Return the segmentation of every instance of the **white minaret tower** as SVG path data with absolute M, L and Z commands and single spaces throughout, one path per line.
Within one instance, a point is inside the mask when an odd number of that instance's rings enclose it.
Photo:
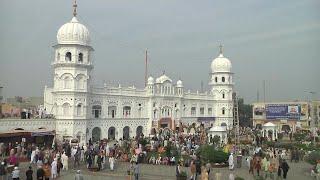
M 222 47 L 220 44 L 220 51 L 219 56 L 212 61 L 211 68 L 211 80 L 209 84 L 210 86 L 211 84 L 211 92 L 217 102 L 215 107 L 214 108 L 214 112 L 215 112 L 214 116 L 216 117 L 215 126 L 227 125 L 229 127 L 227 128 L 232 128 L 233 122 L 233 103 L 232 99 L 233 87 L 233 74 L 231 71 L 232 66 L 230 60 L 223 56 Z
M 146 87 L 147 91 L 147 95 L 152 96 L 154 95 L 154 78 L 151 76 L 149 76 L 148 80 L 147 78 L 147 83 Z
M 182 80 L 179 79 L 176 84 L 177 92 L 177 93 L 179 97 L 183 97 L 184 93 L 184 88 Z
M 77 20 L 77 5 L 75 0 L 73 7 L 73 17 L 70 22 L 67 23 L 60 27 L 57 34 L 57 40 L 58 44 L 54 46 L 55 52 L 55 58 L 52 64 L 54 71 L 54 85 L 52 90 L 53 98 L 53 114 L 58 119 L 84 119 L 90 117 L 87 109 L 89 101 L 88 98 L 88 92 L 90 91 L 91 73 L 93 66 L 91 56 L 93 49 L 90 45 L 90 41 L 89 32 L 87 28 Z

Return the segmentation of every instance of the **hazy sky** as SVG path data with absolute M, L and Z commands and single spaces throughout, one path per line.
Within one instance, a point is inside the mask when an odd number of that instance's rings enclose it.
M 256 100 L 258 89 L 262 100 L 262 81 L 266 80 L 266 96 L 267 101 L 306 99 L 311 97 L 306 91 L 315 91 L 319 100 L 320 88 L 320 0 L 271 0 L 267 1 L 245 0 L 237 1 L 193 0 L 78 0 L 78 18 L 80 22 L 87 26 L 91 34 L 92 44 L 94 50 L 94 83 L 102 86 L 104 81 L 110 84 L 134 85 L 142 88 L 144 77 L 144 49 L 149 48 L 150 69 L 149 73 L 155 76 L 161 75 L 163 70 L 175 81 L 180 77 L 184 82 L 185 87 L 194 91 L 201 88 L 201 81 L 205 83 L 205 88 L 209 89 L 208 82 L 211 62 L 218 54 L 218 46 L 221 42 L 224 46 L 224 55 L 232 61 L 236 84 L 235 88 L 239 95 L 245 98 L 245 102 L 252 102 Z M 54 59 L 52 46 L 56 44 L 56 33 L 60 26 L 72 19 L 72 0 L 0 0 L 0 86 L 4 86 L 3 94 L 7 96 L 43 96 L 44 85 L 52 86 L 52 76 L 53 72 L 50 63 Z

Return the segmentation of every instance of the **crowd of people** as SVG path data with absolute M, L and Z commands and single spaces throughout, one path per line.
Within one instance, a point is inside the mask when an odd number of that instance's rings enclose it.
M 250 140 L 251 144 L 239 146 L 232 146 L 226 149 L 228 143 L 214 142 L 213 138 L 207 135 L 204 127 L 199 126 L 194 133 L 182 133 L 178 131 L 160 131 L 152 136 L 146 137 L 142 134 L 130 139 L 123 138 L 118 141 L 105 139 L 94 142 L 90 139 L 86 144 L 73 143 L 68 140 L 48 146 L 38 146 L 34 144 L 18 143 L 10 143 L 6 145 L 0 144 L 1 165 L 0 166 L 0 177 L 12 177 L 12 179 L 31 179 L 35 176 L 39 179 L 55 179 L 60 176 L 62 171 L 67 171 L 72 168 L 76 173 L 76 179 L 83 179 L 79 166 L 86 167 L 88 171 L 101 171 L 107 169 L 113 172 L 116 168 L 117 162 L 129 162 L 128 171 L 128 175 L 132 175 L 135 179 L 139 179 L 141 172 L 141 163 L 148 163 L 154 165 L 164 165 L 176 167 L 176 177 L 185 176 L 193 180 L 198 179 L 204 180 L 208 179 L 213 172 L 212 165 L 208 162 L 204 162 L 197 152 L 198 148 L 205 144 L 215 144 L 215 147 L 226 150 L 230 154 L 226 164 L 228 164 L 230 171 L 230 179 L 234 179 L 233 171 L 235 168 L 235 164 L 240 163 L 235 159 L 239 155 L 245 158 L 248 169 L 248 173 L 254 176 L 260 176 L 273 179 L 279 177 L 286 179 L 289 169 L 288 160 L 292 162 L 297 162 L 301 160 L 304 152 L 297 149 L 289 150 L 278 148 L 267 148 L 263 145 L 266 140 L 260 137 L 255 135 L 255 131 L 248 128 L 241 128 L 241 136 L 246 137 Z M 30 165 L 23 176 L 19 164 L 23 158 L 28 159 Z M 316 176 L 320 169 L 320 160 L 313 171 Z M 187 168 L 187 172 L 183 171 Z

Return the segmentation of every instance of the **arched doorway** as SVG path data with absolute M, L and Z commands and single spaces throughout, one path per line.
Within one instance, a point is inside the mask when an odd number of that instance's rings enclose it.
M 267 133 L 268 136 L 266 136 L 270 139 L 273 139 L 273 130 L 268 130 Z
M 108 131 L 108 139 L 114 140 L 115 138 L 115 127 L 110 127 Z
M 101 129 L 99 127 L 95 127 L 92 131 L 92 141 L 95 142 L 100 141 L 101 135 Z
M 136 130 L 136 137 L 140 137 L 143 132 L 143 127 L 142 126 L 138 126 Z
M 76 135 L 76 137 L 79 141 L 80 143 L 82 140 L 82 138 L 83 134 L 80 130 Z
M 262 129 L 262 125 L 260 124 L 256 124 L 256 129 L 260 129 L 261 130 Z
M 222 124 L 221 122 L 221 126 L 222 126 L 226 127 L 227 125 L 227 124 L 223 122 Z
M 128 126 L 125 126 L 123 129 L 123 138 L 124 140 L 128 140 L 130 137 L 130 131 L 129 133 L 130 129 Z
M 151 135 L 156 135 L 156 130 L 157 129 L 153 128 L 151 130 Z
M 287 133 L 291 131 L 291 129 L 289 125 L 282 125 L 282 129 L 281 127 L 282 131 L 285 131 Z

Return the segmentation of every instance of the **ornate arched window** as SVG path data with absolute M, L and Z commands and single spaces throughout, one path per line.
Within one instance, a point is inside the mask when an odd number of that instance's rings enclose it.
M 81 63 L 83 62 L 83 53 L 79 53 L 78 58 L 78 62 Z
M 211 116 L 212 116 L 212 108 L 208 108 L 208 115 Z
M 205 114 L 204 110 L 205 112 L 204 107 L 201 107 L 200 110 L 200 115 L 203 116 L 204 116 L 204 112 Z
M 126 117 L 130 117 L 131 111 L 131 107 L 129 106 L 124 106 L 123 109 L 123 116 Z
M 65 60 L 68 62 L 71 62 L 72 59 L 71 52 L 67 52 L 65 56 Z
M 222 115 L 225 115 L 225 108 L 223 106 L 222 111 Z
M 63 115 L 66 116 L 70 115 L 70 104 L 68 103 L 64 103 L 62 107 L 63 107 Z
M 64 78 L 64 89 L 70 89 L 71 87 L 71 78 L 68 76 Z
M 216 76 L 215 78 L 215 82 L 217 83 L 218 82 L 218 78 Z
M 222 98 L 225 99 L 225 93 L 223 92 L 222 94 Z
M 225 77 L 222 77 L 222 82 L 225 82 Z
M 77 116 L 81 116 L 82 114 L 82 106 L 83 105 L 79 104 L 78 103 L 76 111 L 77 115 Z
M 101 115 L 101 111 L 102 107 L 99 105 L 95 105 L 93 106 L 92 107 L 92 114 L 94 118 L 99 118 Z
M 114 118 L 116 117 L 116 114 L 117 106 L 108 106 L 108 117 L 111 118 L 109 117 Z
M 54 115 L 56 116 L 58 113 L 58 106 L 55 102 L 54 107 Z
M 85 81 L 83 76 L 80 76 L 78 79 L 78 89 L 85 89 L 84 84 L 85 86 L 85 82 L 83 81 Z
M 196 107 L 191 107 L 191 116 L 195 116 L 196 114 Z

